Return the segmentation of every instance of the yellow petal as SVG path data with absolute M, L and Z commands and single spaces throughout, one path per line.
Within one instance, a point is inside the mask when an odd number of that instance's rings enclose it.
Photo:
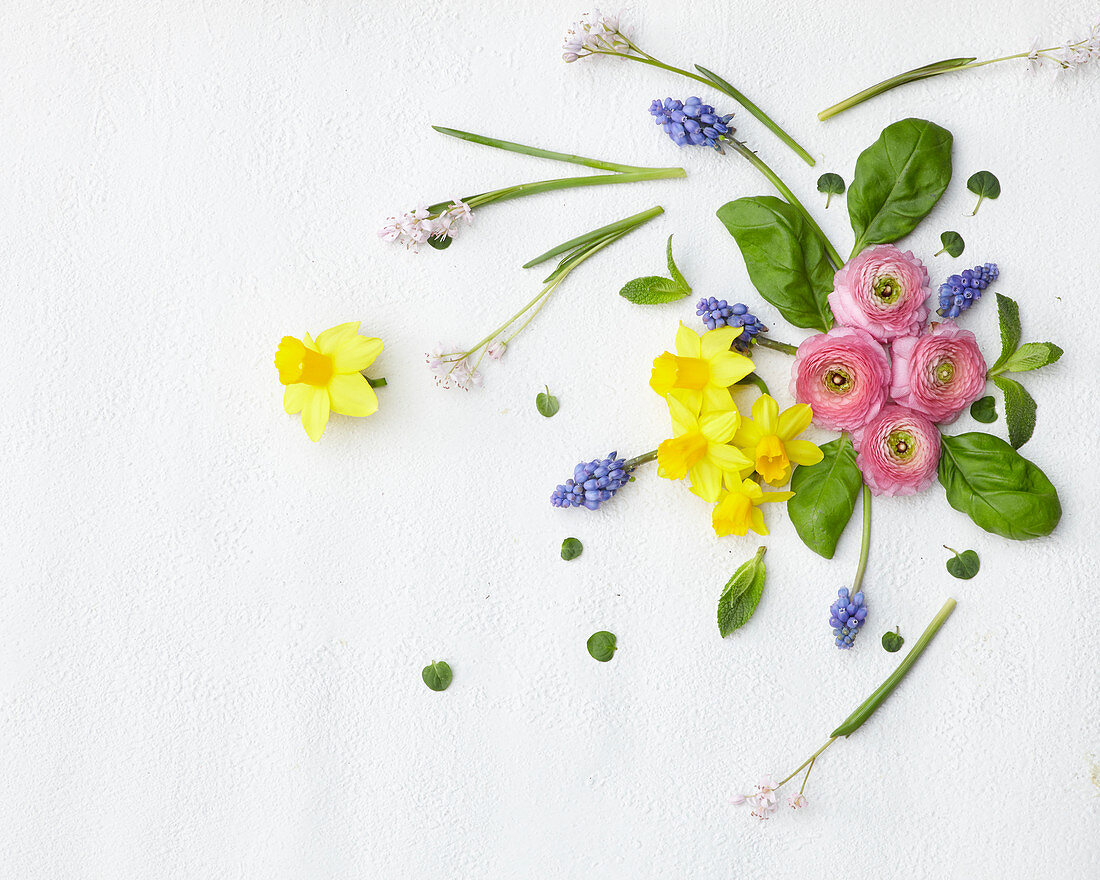
M 700 430 L 707 439 L 715 443 L 727 443 L 732 439 L 740 423 L 740 414 L 734 409 L 732 410 L 706 413 L 700 417 L 699 422 Z
M 322 353 L 332 355 L 343 342 L 358 334 L 360 322 L 347 322 L 324 331 L 317 338 L 316 343 L 318 350 Z
M 302 339 L 304 345 L 309 349 L 314 351 L 319 352 L 319 350 L 315 342 L 309 333 L 304 333 Z
M 311 386 L 301 383 L 296 384 L 286 385 L 284 393 L 284 409 L 286 413 L 291 414 L 298 413 L 303 407 L 309 396 Z
M 724 387 L 739 381 L 753 371 L 753 364 L 751 360 L 736 352 L 719 352 L 710 359 L 712 383 Z M 707 334 L 720 332 L 726 328 L 721 328 Z
M 734 446 L 719 444 L 711 444 L 708 448 L 708 457 L 724 472 L 738 474 L 746 468 L 751 468 L 753 463 L 742 451 Z
M 762 434 L 766 435 L 777 434 L 779 412 L 778 403 L 769 395 L 763 394 L 752 405 L 753 420 L 759 425 Z
M 762 512 L 757 508 L 753 506 L 750 517 L 751 517 L 750 526 L 755 533 L 766 537 L 769 533 L 764 520 Z
M 669 394 L 666 399 L 674 429 L 674 434 L 678 435 L 695 428 L 697 424 L 696 415 L 684 403 L 679 395 Z
M 701 345 L 699 336 L 694 331 L 687 327 L 681 321 L 681 323 L 676 335 L 676 348 L 679 356 L 700 358 Z
M 717 329 L 706 331 L 700 339 L 700 349 L 702 357 L 710 359 L 720 352 L 728 352 L 734 341 L 742 332 L 740 327 L 725 326 Z M 750 372 L 752 368 L 750 364 Z
M 777 432 L 782 439 L 789 440 L 801 433 L 810 425 L 812 418 L 812 407 L 807 404 L 797 404 L 785 410 L 779 418 Z
M 708 502 L 716 501 L 721 490 L 722 484 L 722 474 L 718 467 L 704 459 L 695 464 L 689 471 L 689 476 L 693 487 L 698 495 Z
M 375 337 L 366 337 L 355 335 L 342 342 L 333 354 L 334 370 L 337 374 L 357 373 L 367 368 L 376 359 L 383 349 L 383 344 L 381 340 Z
M 377 396 L 367 380 L 357 372 L 349 374 L 335 375 L 328 386 L 331 409 L 335 412 L 351 416 L 369 416 L 377 410 L 378 406 Z
M 761 492 L 761 497 L 755 501 L 756 504 L 784 502 L 793 497 L 795 493 L 791 491 L 780 491 L 778 492 Z
M 745 535 L 751 522 L 751 516 L 754 509 L 752 505 L 745 496 L 735 491 L 725 495 L 715 507 L 712 513 L 712 524 L 716 534 L 721 537 L 731 534 Z
M 700 396 L 702 411 L 722 411 L 736 409 L 736 404 L 728 388 L 710 384 L 701 391 L 695 393 Z
M 800 440 L 786 440 L 785 445 L 788 457 L 792 463 L 800 465 L 811 465 L 819 463 L 823 458 L 823 452 L 814 444 L 808 441 Z
M 741 424 L 732 442 L 736 445 L 743 448 L 751 448 L 756 446 L 761 440 L 763 433 L 758 425 L 752 419 L 742 419 Z
M 301 417 L 303 426 L 310 439 L 315 442 L 319 440 L 323 433 L 327 424 L 330 410 L 329 394 L 326 388 L 311 387 L 309 389 L 309 395 L 304 404 Z

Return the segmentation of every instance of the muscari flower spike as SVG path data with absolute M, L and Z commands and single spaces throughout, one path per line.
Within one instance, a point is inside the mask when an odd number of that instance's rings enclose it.
M 850 597 L 848 588 L 839 588 L 838 597 L 830 607 L 830 624 L 833 628 L 833 633 L 836 638 L 835 642 L 838 648 L 846 650 L 853 646 L 854 640 L 865 620 L 867 615 L 867 609 L 862 591 Z
M 938 289 L 939 307 L 937 312 L 941 317 L 954 318 L 967 309 L 977 300 L 981 298 L 981 292 L 999 277 L 999 269 L 996 263 L 987 263 L 983 266 L 976 266 L 972 269 L 966 269 L 961 273 L 950 276 Z
M 735 303 L 731 306 L 727 301 L 711 297 L 700 299 L 696 305 L 696 314 L 701 317 L 705 326 L 710 330 L 725 326 L 742 327 L 742 333 L 732 342 L 735 348 L 743 352 L 747 351 L 758 334 L 769 330 L 754 315 L 748 312 L 748 307 L 741 303 Z
M 600 504 L 611 499 L 620 488 L 630 480 L 630 473 L 625 469 L 626 459 L 618 458 L 616 452 L 611 452 L 607 458 L 576 464 L 573 477 L 555 489 L 551 496 L 551 505 L 558 508 L 585 507 L 590 510 L 598 509 Z
M 679 146 L 707 145 L 712 147 L 720 153 L 724 152 L 720 142 L 725 135 L 730 134 L 735 130 L 729 124 L 734 114 L 719 116 L 712 105 L 703 104 L 699 98 L 693 96 L 684 101 L 668 98 L 663 101 L 655 99 L 648 110 L 670 138 Z

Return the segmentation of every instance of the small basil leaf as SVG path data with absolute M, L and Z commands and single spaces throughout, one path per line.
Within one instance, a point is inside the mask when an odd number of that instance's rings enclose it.
M 444 250 L 450 246 L 454 239 L 449 236 L 445 236 L 441 237 L 429 237 L 426 242 L 433 248 L 439 250 Z
M 997 292 L 998 318 L 1002 348 L 1000 356 L 989 372 L 995 372 L 1018 348 L 1021 336 L 1021 328 L 1018 304 L 1010 298 Z
M 941 240 L 942 248 L 934 256 L 946 252 L 952 257 L 959 257 L 963 252 L 965 247 L 965 243 L 961 235 L 954 231 L 946 231 L 941 234 Z
M 444 661 L 433 661 L 422 670 L 422 678 L 427 687 L 434 691 L 444 691 L 451 684 L 453 677 L 452 671 L 448 664 Z
M 943 546 L 955 555 L 946 562 L 946 568 L 951 575 L 958 579 L 968 580 L 975 576 L 980 568 L 980 560 L 977 553 L 973 550 L 967 550 L 959 552 L 945 545 Z
M 1002 363 L 1002 370 L 1008 372 L 1020 372 L 1034 370 L 1053 363 L 1060 359 L 1064 352 L 1060 347 L 1052 343 L 1043 343 L 1031 342 L 1022 345 Z
M 821 446 L 823 460 L 815 465 L 797 467 L 792 474 L 791 489 L 795 494 L 787 503 L 788 514 L 799 536 L 810 549 L 827 559 L 833 558 L 839 538 L 851 517 L 862 482 L 862 478 L 856 463 L 856 455 L 850 440 L 846 434 Z
M 573 537 L 569 537 L 563 540 L 561 551 L 561 559 L 568 561 L 577 558 L 583 552 L 583 546 L 580 540 Z
M 596 661 L 607 662 L 612 659 L 617 647 L 616 636 L 608 631 L 599 631 L 590 636 L 586 643 L 588 652 Z
M 1007 424 L 1010 444 L 1015 450 L 1025 444 L 1033 434 L 1036 422 L 1037 403 L 1020 383 L 1005 376 L 993 376 L 993 381 L 1004 394 L 1005 404 L 1005 419 Z
M 666 259 L 669 273 L 672 279 L 683 291 L 683 295 L 685 296 L 691 293 L 692 289 L 677 267 L 672 254 L 672 235 L 670 234 L 666 248 Z
M 995 406 L 995 399 L 992 395 L 987 395 L 975 401 L 971 404 L 970 411 L 972 417 L 977 421 L 987 424 L 995 422 L 997 418 Z
M 631 280 L 619 291 L 619 295 L 633 303 L 643 305 L 668 303 L 681 299 L 690 292 L 690 288 L 685 289 L 677 281 L 661 276 L 646 276 Z
M 894 653 L 900 650 L 904 643 L 904 638 L 900 636 L 900 632 L 897 627 L 894 632 L 886 632 L 882 637 L 881 642 L 883 647 L 887 652 Z
M 829 172 L 821 175 L 817 182 L 817 191 L 827 194 L 826 209 L 828 208 L 831 200 L 831 196 L 835 194 L 843 194 L 845 191 L 845 183 L 842 177 L 838 174 Z
M 763 559 L 767 547 L 760 547 L 754 557 L 739 567 L 727 583 L 718 603 L 717 616 L 720 633 L 723 638 L 742 626 L 751 618 L 760 600 L 765 580 L 766 568 Z
M 983 530 L 1015 540 L 1022 540 L 1049 535 L 1059 522 L 1062 513 L 1057 491 L 1042 470 L 1021 455 L 1002 439 L 982 432 L 972 432 L 954 436 L 942 436 L 938 478 L 945 489 L 948 502 L 955 509 L 966 514 Z
M 978 208 L 984 199 L 995 199 L 1000 195 L 1001 189 L 997 177 L 988 171 L 978 171 L 967 180 L 967 189 L 979 197 L 971 216 L 977 213 Z
M 539 413 L 545 417 L 549 418 L 556 414 L 560 407 L 558 398 L 550 394 L 548 386 L 544 386 L 546 390 L 537 394 L 536 399 L 536 407 Z

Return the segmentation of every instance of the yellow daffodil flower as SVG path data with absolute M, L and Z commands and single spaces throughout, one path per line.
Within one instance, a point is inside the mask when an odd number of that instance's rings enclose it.
M 282 338 L 274 361 L 279 373 L 279 381 L 285 386 L 284 409 L 289 414 L 302 413 L 301 420 L 306 432 L 313 442 L 319 440 L 325 429 L 331 411 L 350 416 L 367 416 L 377 411 L 378 403 L 374 390 L 361 372 L 374 362 L 383 349 L 382 340 L 359 335 L 360 322 L 349 322 L 329 329 L 320 334 L 315 341 L 306 333 L 303 339 L 288 336 Z
M 729 350 L 733 342 L 742 331 L 740 327 L 723 327 L 705 332 L 701 337 L 692 330 L 681 323 L 676 336 L 676 354 L 665 352 L 654 360 L 649 385 L 663 397 L 672 394 L 697 413 L 702 409 L 727 409 L 731 404 L 728 387 L 746 377 L 754 368 L 752 361 L 743 355 Z
M 669 479 L 680 479 L 689 476 L 695 493 L 709 502 L 717 500 L 724 480 L 740 483 L 739 474 L 744 468 L 751 468 L 751 462 L 740 450 L 729 444 L 739 426 L 740 416 L 727 393 L 729 401 L 726 409 L 697 415 L 671 393 L 666 398 L 672 420 L 674 437 L 659 444 L 657 452 L 658 474 Z
M 814 443 L 793 439 L 810 425 L 813 412 L 808 404 L 796 404 L 780 413 L 777 402 L 767 394 L 758 397 L 752 407 L 752 419 L 743 420 L 733 441 L 754 463 L 755 469 L 770 486 L 783 486 L 790 478 L 793 465 L 812 465 L 821 461 L 824 455 Z
M 746 479 L 721 497 L 712 514 L 712 523 L 716 534 L 721 537 L 731 534 L 745 536 L 750 528 L 759 535 L 767 535 L 768 531 L 759 504 L 788 501 L 795 493 L 788 491 L 764 493 L 754 480 Z

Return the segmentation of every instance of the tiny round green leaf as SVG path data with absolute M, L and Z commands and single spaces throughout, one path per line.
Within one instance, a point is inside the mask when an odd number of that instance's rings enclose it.
M 558 399 L 549 393 L 548 386 L 545 386 L 545 392 L 539 392 L 536 397 L 536 407 L 539 413 L 545 417 L 549 418 L 556 414 L 560 407 Z
M 946 231 L 940 234 L 942 249 L 936 254 L 946 252 L 952 257 L 959 257 L 963 252 L 965 247 L 965 243 L 961 235 L 954 231 Z
M 883 648 L 888 652 L 894 653 L 900 650 L 904 643 L 904 638 L 900 636 L 900 631 L 896 628 L 894 632 L 885 632 L 881 640 Z
M 826 208 L 828 208 L 832 195 L 839 195 L 845 192 L 845 183 L 842 177 L 835 173 L 829 173 L 821 174 L 816 185 L 819 192 L 827 194 Z
M 581 541 L 573 537 L 569 537 L 563 540 L 561 551 L 561 559 L 568 561 L 577 558 L 583 552 L 583 546 Z
M 976 214 L 981 202 L 985 199 L 997 199 L 1001 191 L 999 181 L 996 176 L 987 170 L 974 173 L 967 181 L 967 188 L 979 197 L 972 214 Z
M 599 631 L 590 636 L 587 642 L 587 649 L 590 655 L 599 662 L 607 662 L 612 659 L 616 649 L 616 636 L 608 631 Z
M 956 555 L 946 562 L 947 571 L 954 577 L 960 579 L 969 579 L 975 576 L 980 568 L 980 561 L 976 552 L 972 550 L 966 550 L 960 553 L 950 548 L 944 547 Z
M 987 424 L 995 422 L 997 418 L 997 414 L 995 406 L 995 399 L 992 395 L 987 395 L 975 401 L 971 404 L 970 411 L 971 415 L 976 421 Z
M 422 678 L 427 687 L 438 692 L 446 690 L 451 683 L 453 678 L 452 670 L 445 661 L 434 661 L 422 670 Z

